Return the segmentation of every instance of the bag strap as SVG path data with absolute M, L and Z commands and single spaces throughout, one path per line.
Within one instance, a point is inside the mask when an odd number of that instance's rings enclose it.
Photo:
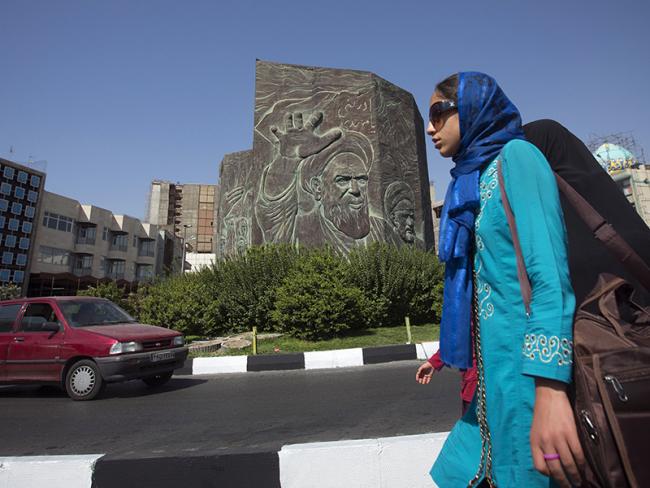
M 554 173 L 559 188 L 594 235 L 596 239 L 600 240 L 605 246 L 627 269 L 646 289 L 650 290 L 650 269 L 645 262 L 614 229 L 599 212 L 594 209 L 578 192 L 556 173 Z M 514 216 L 508 199 L 503 176 L 501 159 L 497 159 L 497 170 L 501 196 L 505 213 L 512 236 L 513 244 L 516 256 L 517 271 L 521 292 L 527 315 L 530 316 L 531 311 L 532 291 L 524 261 Z
M 650 269 L 646 263 L 616 231 L 613 227 L 600 213 L 569 184 L 555 172 L 555 175 L 559 188 L 581 218 L 589 228 L 596 238 L 602 242 L 605 246 L 627 269 L 646 289 L 650 290 Z

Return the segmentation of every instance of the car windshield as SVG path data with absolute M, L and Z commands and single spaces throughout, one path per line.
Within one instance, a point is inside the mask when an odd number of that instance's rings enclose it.
M 72 300 L 59 302 L 59 307 L 69 325 L 73 327 L 79 327 L 103 325 L 111 325 L 121 323 L 135 323 L 135 319 L 119 307 L 108 300 Z

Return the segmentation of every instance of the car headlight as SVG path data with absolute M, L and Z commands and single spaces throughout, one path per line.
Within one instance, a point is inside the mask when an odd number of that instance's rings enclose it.
M 183 346 L 185 342 L 183 336 L 177 336 L 173 338 L 172 345 L 175 346 Z
M 143 349 L 142 344 L 135 342 L 117 342 L 111 346 L 109 353 L 112 354 L 117 354 L 135 352 L 142 351 Z

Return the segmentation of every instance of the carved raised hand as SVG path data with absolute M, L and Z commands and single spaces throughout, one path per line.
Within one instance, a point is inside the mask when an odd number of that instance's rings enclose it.
M 280 151 L 281 156 L 294 159 L 295 158 L 303 159 L 319 152 L 326 148 L 341 137 L 342 133 L 339 129 L 332 129 L 323 134 L 318 134 L 316 130 L 323 120 L 323 113 L 319 111 L 312 114 L 309 118 L 306 123 L 303 123 L 303 114 L 299 112 L 287 113 L 284 118 L 284 128 L 281 129 L 274 125 L 270 129 L 275 138 Z

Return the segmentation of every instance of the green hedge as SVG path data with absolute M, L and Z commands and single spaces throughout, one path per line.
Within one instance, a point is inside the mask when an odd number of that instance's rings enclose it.
M 353 250 L 348 257 L 338 255 L 330 249 L 299 249 L 285 245 L 271 245 L 251 248 L 245 254 L 223 260 L 199 272 L 167 277 L 142 287 L 127 297 L 118 297 L 119 291 L 116 286 L 92 290 L 84 293 L 111 298 L 143 322 L 177 329 L 186 334 L 202 336 L 220 336 L 248 330 L 255 326 L 261 331 L 276 331 L 307 339 L 328 339 L 362 328 L 402 324 L 407 314 L 414 324 L 439 321 L 442 301 L 443 269 L 434 254 L 409 247 L 397 248 L 384 243 Z

